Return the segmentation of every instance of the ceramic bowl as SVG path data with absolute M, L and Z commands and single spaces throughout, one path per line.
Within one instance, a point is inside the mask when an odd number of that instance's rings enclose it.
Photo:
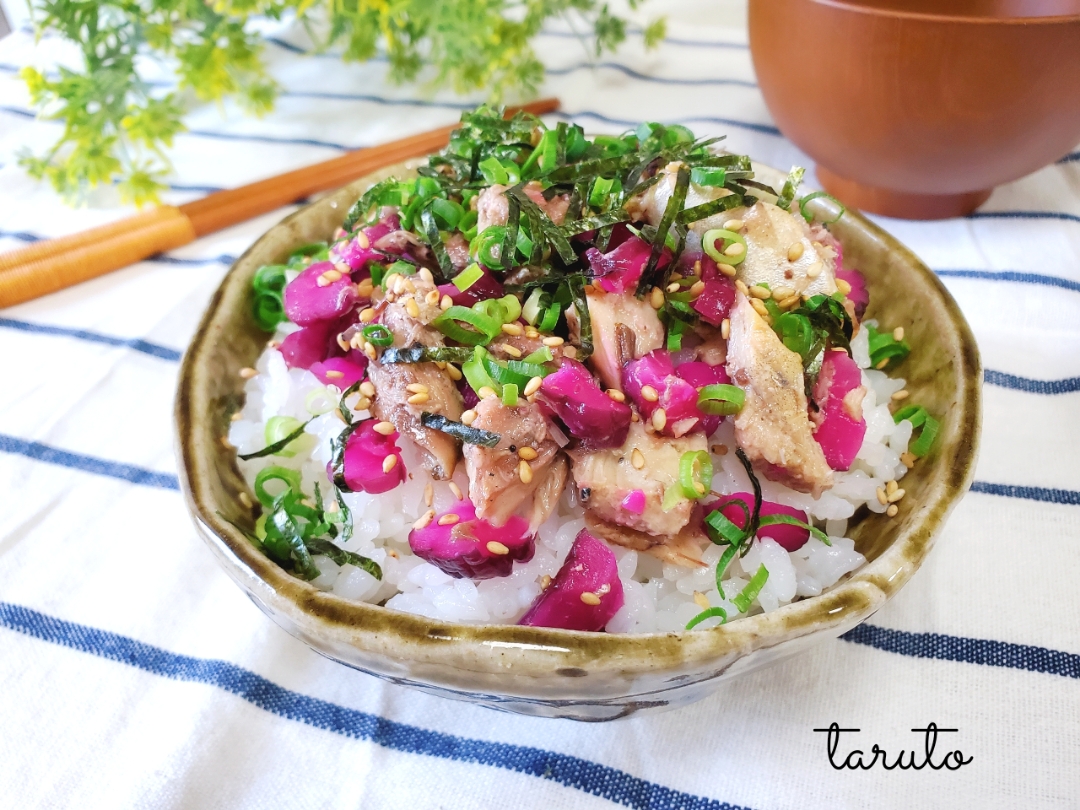
M 848 205 L 890 216 L 928 220 L 967 214 L 987 199 L 995 186 L 1022 177 L 1062 157 L 1080 142 L 1080 0 L 749 0 L 749 34 L 754 67 L 767 106 L 782 132 L 816 161 L 818 178 L 825 188 Z
M 935 450 L 905 477 L 905 507 L 895 519 L 868 513 L 852 523 L 852 536 L 869 563 L 826 594 L 709 630 L 645 635 L 615 635 L 512 626 L 454 624 L 342 599 L 294 578 L 260 553 L 233 524 L 252 528 L 259 507 L 245 507 L 240 495 L 248 490 L 232 451 L 221 442 L 244 395 L 239 369 L 253 365 L 268 340 L 250 316 L 250 280 L 259 266 L 280 261 L 298 245 L 331 237 L 349 206 L 373 181 L 389 174 L 407 175 L 405 164 L 358 182 L 287 217 L 258 240 L 234 265 L 213 297 L 183 361 L 175 407 L 181 485 L 197 528 L 224 569 L 275 622 L 325 656 L 374 675 L 441 695 L 524 714 L 603 721 L 643 710 L 683 705 L 707 696 L 725 679 L 771 664 L 847 631 L 870 616 L 910 578 L 926 556 L 947 515 L 970 485 L 979 434 L 981 367 L 974 340 L 956 304 L 931 271 L 897 241 L 851 210 L 833 228 L 845 248 L 845 261 L 865 272 L 871 293 L 871 314 L 905 327 L 914 351 L 902 367 L 912 398 L 943 418 Z M 783 178 L 762 168 L 758 175 L 774 182 Z M 812 202 L 821 213 L 832 203 L 821 198 Z

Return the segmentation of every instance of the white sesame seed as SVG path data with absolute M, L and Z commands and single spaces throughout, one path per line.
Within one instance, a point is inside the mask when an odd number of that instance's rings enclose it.
M 595 606 L 601 603 L 600 597 L 596 593 L 585 591 L 580 596 L 580 600 L 587 605 Z
M 735 283 L 737 290 L 745 296 L 749 297 L 749 289 L 745 283 L 741 280 L 736 280 Z
M 644 385 L 641 390 L 641 395 L 644 400 L 651 402 L 656 402 L 659 398 L 659 394 L 653 386 L 649 385 Z
M 555 348 L 563 345 L 564 341 L 563 337 L 553 336 L 543 338 L 542 342 L 544 346 Z
M 398 456 L 396 455 L 392 454 L 385 457 L 382 466 L 383 473 L 389 473 L 394 469 L 398 461 Z
M 886 513 L 888 517 L 895 517 L 898 513 L 898 507 L 896 504 L 892 504 L 886 509 Z
M 904 327 L 898 325 L 893 331 L 893 339 L 898 342 L 904 339 L 905 332 Z
M 359 390 L 361 393 L 370 398 L 374 398 L 376 394 L 375 386 L 370 381 L 366 381 L 360 384 Z
M 417 303 L 414 298 L 409 298 L 406 302 L 406 310 L 410 317 L 417 318 L 420 316 L 420 311 Z
M 653 412 L 652 419 L 652 425 L 657 432 L 663 431 L 667 421 L 666 412 L 664 408 L 658 408 Z
M 543 382 L 543 378 L 539 376 L 533 376 L 526 385 L 523 392 L 525 396 L 530 396 L 536 393 L 540 388 Z
M 238 496 L 238 498 L 242 505 L 246 508 L 250 508 L 253 504 L 251 498 L 246 491 L 241 491 Z
M 772 297 L 772 293 L 768 288 L 758 285 L 749 287 L 749 294 L 753 297 L 758 299 L 767 300 Z
M 431 523 L 435 516 L 435 511 L 432 509 L 428 509 L 413 525 L 413 530 L 420 530 L 426 527 Z
M 429 393 L 429 389 L 425 384 L 419 383 L 411 383 L 406 386 L 406 390 L 410 393 Z
M 519 464 L 519 477 L 522 483 L 528 484 L 532 482 L 533 478 L 533 471 L 528 461 L 522 459 Z
M 429 401 L 430 397 L 428 393 L 417 393 L 407 397 L 407 403 L 413 405 L 423 405 Z
M 640 449 L 634 448 L 631 455 L 631 462 L 633 467 L 639 470 L 644 468 L 645 464 L 645 459 Z
M 721 328 L 721 337 L 725 340 L 729 339 L 730 335 L 730 319 L 726 318 L 722 321 Z
M 606 394 L 613 400 L 617 402 L 625 402 L 625 394 L 621 391 L 617 389 L 607 389 Z
M 356 242 L 359 247 L 363 250 L 367 250 L 370 246 L 370 241 L 366 234 L 362 230 L 357 233 L 356 238 Z
M 850 293 L 852 289 L 850 283 L 843 279 L 838 278 L 836 281 L 836 285 L 839 292 L 846 296 Z
M 745 247 L 739 242 L 734 242 L 724 250 L 724 255 L 731 257 L 741 256 L 745 251 Z
M 245 367 L 240 369 L 239 376 L 244 379 L 251 379 L 259 373 L 253 368 L 249 367 Z
M 682 288 L 678 282 L 673 282 L 668 285 L 666 289 L 668 293 L 677 293 Z
M 470 426 L 477 417 L 477 414 L 475 410 L 470 409 L 463 412 L 461 416 L 461 422 L 467 426 Z
M 492 398 L 498 396 L 494 389 L 489 386 L 482 386 L 476 393 L 480 399 L 487 399 Z
M 823 263 L 819 260 L 814 263 L 806 272 L 807 278 L 813 279 L 819 276 L 822 272 L 824 268 Z
M 503 333 L 514 336 L 521 336 L 524 332 L 523 327 L 517 323 L 504 323 L 501 328 Z
M 730 219 L 723 223 L 722 229 L 733 232 L 737 232 L 744 227 L 744 222 L 740 219 Z
M 382 435 L 387 436 L 395 432 L 395 427 L 390 421 L 378 421 L 373 427 L 374 431 Z
M 906 493 L 906 490 L 902 488 L 898 488 L 892 493 L 888 497 L 888 501 L 890 504 L 895 503 L 903 499 Z
M 800 240 L 799 242 L 795 242 L 790 245 L 787 251 L 787 258 L 789 262 L 795 262 L 804 254 L 804 245 Z
M 880 487 L 876 489 L 876 497 L 880 504 L 884 506 L 888 504 L 888 499 L 885 492 L 884 488 Z
M 459 486 L 455 482 L 451 481 L 448 485 L 449 488 L 457 500 L 463 500 L 463 494 Z
M 499 345 L 500 349 L 507 354 L 515 358 L 519 358 L 522 356 L 522 352 L 515 347 L 509 344 L 504 343 Z
M 447 364 L 446 370 L 449 377 L 455 382 L 462 379 L 462 373 L 460 369 L 456 366 L 452 364 Z
M 487 550 L 492 554 L 501 556 L 509 553 L 509 548 L 501 542 L 495 541 L 489 541 L 486 545 Z
M 339 379 L 344 377 L 344 372 L 337 370 L 328 370 L 324 372 L 324 376 L 330 379 Z
M 453 302 L 449 295 L 443 295 L 443 296 L 440 302 L 440 307 L 444 312 L 453 306 Z
M 459 514 L 451 513 L 440 517 L 438 521 L 438 525 L 451 525 L 456 524 L 459 520 Z
M 910 396 L 910 392 L 905 389 L 894 392 L 891 396 L 892 401 L 902 401 Z

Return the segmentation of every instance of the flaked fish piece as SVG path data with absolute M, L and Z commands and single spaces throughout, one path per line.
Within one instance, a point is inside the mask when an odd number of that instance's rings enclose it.
M 800 295 L 832 294 L 836 291 L 835 276 L 835 252 L 805 220 L 771 203 L 760 201 L 749 207 L 736 207 L 691 224 L 689 228 L 700 236 L 709 230 L 719 228 L 731 220 L 743 221 L 741 232 L 747 242 L 747 257 L 737 266 L 738 278 L 749 286 L 767 284 L 774 290 L 785 287 Z M 661 179 L 642 194 L 630 201 L 626 206 L 632 217 L 658 225 L 674 190 L 679 163 L 674 161 L 663 168 Z M 703 187 L 690 183 L 684 210 L 732 193 L 723 188 Z
M 689 521 L 694 503 L 683 498 L 666 511 L 662 506 L 666 489 L 678 485 L 680 459 L 685 452 L 707 450 L 706 437 L 700 431 L 675 439 L 647 432 L 643 422 L 632 422 L 626 441 L 621 447 L 601 451 L 569 450 L 577 495 L 587 513 L 604 522 L 630 529 L 652 538 L 652 545 L 664 544 L 679 534 Z M 622 503 L 636 490 L 643 491 L 645 504 L 640 515 L 626 508 Z
M 503 525 L 516 511 L 528 514 L 533 529 L 542 523 L 554 508 L 565 484 L 568 466 L 558 444 L 549 435 L 545 419 L 536 405 L 526 402 L 514 408 L 508 407 L 495 396 L 480 401 L 475 407 L 476 417 L 470 427 L 496 433 L 502 438 L 494 449 L 468 443 L 464 447 L 464 458 L 469 480 L 469 495 L 478 516 L 496 525 Z
M 649 554 L 664 562 L 685 567 L 708 567 L 703 559 L 702 546 L 708 542 L 702 533 L 689 531 L 685 529 L 673 538 L 669 538 L 661 544 L 656 544 L 656 538 L 635 530 L 605 522 L 587 511 L 585 515 L 586 528 L 594 535 L 616 545 Z
M 737 277 L 749 286 L 768 284 L 773 291 L 785 287 L 802 296 L 821 294 L 830 295 L 836 292 L 835 273 L 835 252 L 812 239 L 810 228 L 804 220 L 770 203 L 759 201 L 749 208 L 739 210 L 744 226 L 742 233 L 747 242 L 746 258 L 737 267 Z
M 507 224 L 509 213 L 509 204 L 504 192 L 510 187 L 496 183 L 481 191 L 477 198 L 477 234 L 491 226 L 502 226 Z M 556 225 L 562 224 L 569 206 L 569 197 L 565 195 L 557 195 L 546 201 L 543 195 L 543 188 L 538 181 L 531 181 L 524 186 L 525 193 L 548 217 Z
M 586 294 L 592 330 L 593 350 L 589 363 L 607 388 L 622 389 L 622 371 L 627 362 L 641 357 L 664 344 L 664 329 L 655 310 L 647 301 L 640 300 L 630 294 L 608 293 L 591 286 Z M 572 337 L 580 331 L 579 320 L 572 306 L 566 313 Z
M 833 477 L 822 450 L 814 438 L 808 412 L 801 357 L 785 346 L 743 295 L 739 294 L 730 318 L 730 335 L 728 343 L 727 369 L 732 381 L 746 393 L 744 405 L 734 421 L 736 441 L 759 472 L 798 491 L 812 493 L 815 497 L 833 485 Z
M 447 480 L 452 476 L 459 454 L 459 441 L 445 433 L 422 426 L 420 419 L 423 412 L 437 413 L 458 422 L 464 409 L 462 397 L 447 372 L 434 363 L 382 364 L 376 360 L 369 364 L 369 375 L 376 392 L 373 408 L 378 418 L 393 423 L 399 433 L 413 440 L 422 451 L 424 467 L 438 480 Z M 431 347 L 444 345 L 442 334 L 428 324 L 441 312 L 434 283 L 421 275 L 389 279 L 384 299 L 378 305 L 381 309 L 381 323 L 393 333 L 395 347 L 404 348 L 419 345 Z

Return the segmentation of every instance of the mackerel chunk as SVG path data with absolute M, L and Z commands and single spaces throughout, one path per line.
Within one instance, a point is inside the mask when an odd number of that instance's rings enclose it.
M 626 363 L 662 346 L 664 341 L 664 328 L 651 304 L 630 294 L 608 293 L 591 286 L 586 295 L 591 324 L 594 351 L 588 362 L 607 388 L 622 389 L 622 369 Z M 571 307 L 566 314 L 572 337 L 579 333 L 580 326 L 575 307 Z
M 513 409 L 494 396 L 480 401 L 475 408 L 477 416 L 470 427 L 497 433 L 502 438 L 494 449 L 467 443 L 464 448 L 464 457 L 469 480 L 469 496 L 476 509 L 477 516 L 500 527 L 516 512 L 525 514 L 533 530 L 552 513 L 565 486 L 568 468 L 565 456 L 549 433 L 543 416 L 535 404 L 524 402 Z M 532 478 L 526 483 L 521 476 L 521 448 L 531 448 L 537 456 L 528 460 Z
M 830 295 L 836 292 L 835 273 L 835 260 L 831 251 L 811 239 L 811 229 L 804 220 L 770 203 L 758 202 L 749 208 L 737 210 L 744 224 L 743 234 L 747 242 L 747 252 L 745 260 L 737 266 L 738 278 L 749 286 L 767 284 L 774 290 L 785 286 L 804 296 L 820 294 Z M 798 255 L 794 261 L 789 260 L 789 251 L 796 245 L 800 245 L 790 255 Z
M 642 422 L 632 422 L 626 441 L 621 447 L 599 451 L 571 450 L 572 472 L 579 499 L 591 517 L 639 533 L 642 544 L 657 545 L 666 543 L 680 533 L 690 519 L 694 503 L 684 498 L 669 509 L 661 508 L 667 488 L 678 485 L 680 459 L 685 452 L 707 450 L 705 434 L 697 432 L 675 439 L 647 432 Z M 624 506 L 623 501 L 637 489 L 644 493 L 644 509 L 639 515 Z M 635 465 L 635 451 L 641 455 L 636 458 L 640 468 Z
M 447 373 L 432 362 L 405 364 L 383 364 L 375 360 L 369 364 L 369 376 L 376 390 L 374 412 L 381 419 L 392 423 L 400 434 L 412 439 L 422 452 L 424 466 L 436 480 L 448 480 L 453 474 L 459 454 L 459 441 L 445 433 L 421 425 L 421 415 L 424 411 L 442 415 L 454 421 L 459 421 L 464 407 L 462 397 Z M 440 313 L 436 297 L 428 295 L 435 289 L 434 283 L 419 276 L 400 278 L 386 294 L 380 322 L 394 334 L 394 347 L 403 348 L 419 345 L 433 347 L 444 345 L 442 334 L 428 324 Z M 416 393 L 407 389 L 410 385 L 426 387 L 427 401 L 411 405 L 407 400 Z M 415 300 L 419 314 L 416 318 L 408 313 L 409 300 Z
M 734 422 L 736 440 L 756 469 L 766 477 L 802 492 L 812 493 L 815 497 L 833 485 L 832 474 L 820 446 L 814 438 L 808 412 L 801 358 L 785 346 L 743 295 L 739 294 L 730 318 L 730 335 L 728 343 L 727 369 L 732 381 L 745 392 L 745 402 Z

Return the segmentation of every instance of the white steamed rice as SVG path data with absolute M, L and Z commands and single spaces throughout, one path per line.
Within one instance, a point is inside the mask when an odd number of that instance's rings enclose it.
M 866 562 L 846 535 L 848 520 L 865 504 L 873 513 L 885 510 L 876 497 L 878 488 L 902 477 L 908 469 L 900 462 L 913 432 L 910 421 L 894 424 L 888 405 L 891 395 L 904 387 L 905 381 L 868 368 L 867 329 L 861 329 L 851 345 L 867 391 L 863 406 L 867 427 L 864 442 L 850 471 L 835 473 L 835 486 L 817 499 L 762 478 L 763 498 L 807 511 L 832 540 L 829 547 L 812 536 L 804 546 L 791 554 L 770 538 L 755 542 L 745 557 L 730 564 L 723 582 L 726 600 L 717 591 L 714 568 L 724 549 L 711 544 L 703 555 L 708 567 L 690 569 L 663 563 L 650 555 L 614 546 L 626 602 L 606 628 L 612 632 L 664 632 L 681 630 L 701 610 L 694 593 L 705 595 L 711 605 L 724 608 L 730 620 L 740 616 L 730 599 L 744 588 L 760 564 L 768 569 L 770 575 L 748 613 L 774 610 L 799 598 L 818 595 Z M 516 563 L 511 576 L 476 582 L 453 578 L 412 554 L 407 541 L 411 526 L 427 508 L 423 493 L 431 480 L 420 465 L 418 449 L 402 437 L 402 459 L 409 473 L 404 484 L 385 494 L 347 493 L 342 497 L 354 515 L 353 535 L 338 543 L 347 550 L 373 559 L 383 570 L 382 582 L 353 565 L 338 566 L 326 557 L 314 557 L 321 574 L 312 585 L 348 599 L 383 604 L 394 609 L 450 621 L 478 623 L 514 623 L 541 592 L 540 579 L 557 573 L 584 521 L 568 487 L 555 513 L 539 529 L 535 555 L 529 563 Z M 310 371 L 287 368 L 278 350 L 268 347 L 257 363 L 258 374 L 246 382 L 246 404 L 229 431 L 229 441 L 243 454 L 265 447 L 265 422 L 274 416 L 289 416 L 302 420 L 337 403 L 341 391 L 321 384 Z M 330 442 L 344 427 L 332 410 L 309 423 L 312 448 L 291 458 L 255 459 L 238 463 L 249 484 L 263 467 L 273 464 L 301 471 L 304 491 L 332 491 L 325 470 L 330 457 Z M 714 457 L 713 489 L 721 494 L 752 490 L 748 478 L 733 452 Z M 441 512 L 457 501 L 446 482 L 434 483 L 434 508 Z M 733 426 L 727 419 L 709 442 L 734 448 Z M 463 463 L 453 477 L 463 493 L 469 491 Z M 720 619 L 708 619 L 700 627 L 714 626 Z M 293 326 L 286 324 L 277 339 Z

